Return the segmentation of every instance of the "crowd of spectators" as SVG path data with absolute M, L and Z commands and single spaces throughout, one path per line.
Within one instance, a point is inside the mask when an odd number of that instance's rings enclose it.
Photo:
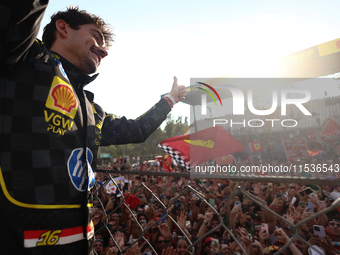
M 119 193 L 113 194 L 106 193 L 103 186 L 110 180 L 109 174 L 98 172 L 96 178 L 96 188 L 93 192 L 95 196 L 93 220 L 95 227 L 95 242 L 94 249 L 98 255 L 114 255 L 119 253 L 116 243 L 123 250 L 128 247 L 127 254 L 139 254 L 152 255 L 155 251 L 139 236 L 143 235 L 153 247 L 157 254 L 175 254 L 182 255 L 191 254 L 189 239 L 192 243 L 204 236 L 202 240 L 195 246 L 194 254 L 211 255 L 239 255 L 244 254 L 234 238 L 237 239 L 246 253 L 255 255 L 268 254 L 273 254 L 291 239 L 294 234 L 292 226 L 331 205 L 340 191 L 340 187 L 297 183 L 282 183 L 277 177 L 277 182 L 243 182 L 243 188 L 265 202 L 262 207 L 249 197 L 240 193 L 230 199 L 231 194 L 237 182 L 224 179 L 217 180 L 212 177 L 199 179 L 189 179 L 182 177 L 167 177 L 151 176 L 147 173 L 161 171 L 158 166 L 150 166 L 146 165 L 140 175 L 125 175 L 129 182 L 123 187 L 125 195 L 143 182 L 148 189 L 142 186 L 133 193 L 138 200 L 138 204 L 132 208 L 121 206 L 123 199 Z M 335 209 L 325 214 L 321 214 L 302 225 L 298 228 L 299 236 L 283 253 L 296 255 L 305 254 L 337 254 L 340 250 L 340 217 L 339 210 Z M 222 225 L 218 227 L 220 223 L 219 218 L 235 237 L 230 235 Z M 285 218 L 290 224 L 265 209 L 266 208 Z M 336 179 L 337 175 L 333 173 L 327 178 Z M 124 170 L 137 170 L 128 166 L 124 166 Z M 162 204 L 168 208 L 168 217 Z M 192 187 L 179 195 L 188 186 Z M 303 240 L 307 241 L 311 246 L 304 244 Z M 219 214 L 213 213 L 212 206 Z M 171 247 L 176 250 L 165 250 Z M 136 239 L 140 240 L 132 245 Z M 137 223 L 132 214 L 137 218 Z M 172 218 L 178 225 L 174 224 Z M 116 242 L 112 241 L 113 236 Z

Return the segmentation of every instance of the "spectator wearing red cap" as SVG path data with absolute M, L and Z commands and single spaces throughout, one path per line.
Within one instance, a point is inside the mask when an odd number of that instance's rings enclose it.
M 205 239 L 203 243 L 203 247 L 202 250 L 201 255 L 210 255 L 211 246 L 211 242 L 212 238 L 210 237 L 209 237 Z

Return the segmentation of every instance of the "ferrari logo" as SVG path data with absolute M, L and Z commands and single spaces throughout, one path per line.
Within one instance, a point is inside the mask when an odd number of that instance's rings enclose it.
M 254 147 L 256 150 L 260 150 L 261 146 L 259 143 L 254 143 Z

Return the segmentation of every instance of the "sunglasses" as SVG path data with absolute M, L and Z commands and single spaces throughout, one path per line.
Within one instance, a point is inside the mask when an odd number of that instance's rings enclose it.
M 338 223 L 330 222 L 329 225 L 333 227 L 336 225 L 339 229 L 340 227 L 340 223 Z

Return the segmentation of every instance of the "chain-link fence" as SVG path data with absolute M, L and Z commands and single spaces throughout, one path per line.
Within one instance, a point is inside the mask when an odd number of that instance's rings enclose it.
M 215 180 L 219 178 L 221 182 L 217 181 L 208 188 L 206 183 L 200 183 L 200 179 L 194 179 L 187 173 L 147 172 L 131 171 L 98 170 L 106 176 L 105 181 L 97 183 L 93 191 L 95 209 L 99 202 L 102 212 L 100 215 L 102 224 L 95 225 L 95 254 L 160 254 L 162 248 L 169 246 L 175 246 L 181 238 L 186 240 L 186 252 L 179 254 L 212 254 L 216 252 L 223 254 L 279 254 L 283 251 L 287 251 L 293 254 L 302 254 L 302 248 L 294 245 L 297 240 L 308 246 L 317 243 L 317 237 L 302 231 L 302 226 L 306 227 L 306 224 L 340 207 L 340 199 L 333 201 L 324 208 L 320 206 L 311 213 L 307 213 L 306 208 L 302 209 L 304 216 L 299 219 L 292 220 L 293 203 L 287 201 L 287 212 L 283 214 L 266 201 L 260 198 L 254 190 L 249 189 L 249 183 L 263 186 L 278 182 L 283 186 L 289 183 L 302 183 L 311 182 L 315 185 L 329 185 L 338 186 L 338 180 L 315 179 L 311 180 L 303 178 L 284 178 L 249 176 L 212 176 Z M 235 202 L 242 196 L 251 200 L 251 206 L 259 207 L 265 220 L 257 223 L 250 223 L 250 212 L 241 211 L 241 206 L 237 213 L 241 214 L 241 220 L 233 215 L 237 209 Z M 269 235 L 279 242 L 263 240 L 256 231 L 263 233 L 269 221 L 276 223 L 275 218 L 280 220 L 282 225 L 289 230 L 288 234 L 275 230 L 269 229 L 269 233 L 265 233 L 267 239 Z M 218 199 L 210 199 L 213 185 L 222 186 L 227 177 L 230 183 L 224 188 L 229 190 L 229 195 Z M 165 183 L 172 178 L 179 181 L 166 188 L 156 191 L 155 187 L 158 179 Z M 197 208 L 206 208 L 203 216 L 194 212 L 193 205 L 183 208 L 183 203 L 189 204 L 195 202 Z M 110 207 L 103 197 L 107 196 L 112 191 L 115 203 Z M 111 218 L 118 213 L 123 228 L 118 227 L 119 219 L 114 223 Z M 183 209 L 196 218 L 189 223 Z M 102 241 L 102 246 L 107 246 L 104 251 L 96 246 L 97 240 Z M 124 232 L 124 241 L 116 234 L 118 230 Z M 160 241 L 154 238 L 156 231 L 159 236 L 163 235 L 164 239 Z M 137 176 L 140 180 L 136 185 L 130 180 Z M 155 212 L 155 208 L 162 213 L 147 215 L 147 211 Z M 328 245 L 329 239 L 321 236 L 322 242 Z M 222 242 L 227 239 L 225 244 L 220 243 L 214 248 L 215 240 Z M 173 190 L 173 196 L 166 196 L 168 190 Z M 106 242 L 96 236 L 99 234 L 105 236 Z M 131 177 L 121 183 L 123 175 Z M 257 246 L 261 245 L 262 241 L 269 244 L 253 249 Z M 313 238 L 314 242 L 308 242 L 306 237 Z M 284 196 L 276 199 L 284 203 Z M 140 200 L 145 201 L 144 206 L 140 206 Z M 221 234 L 220 238 L 216 235 L 216 231 Z M 139 215 L 145 216 L 141 221 Z M 200 226 L 192 226 L 200 222 Z M 257 216 L 253 209 L 252 215 Z M 197 188 L 198 184 L 204 190 Z M 185 184 L 184 179 L 190 180 Z M 187 197 L 189 201 L 182 201 Z M 214 218 L 214 225 L 210 220 Z M 308 198 L 303 201 L 312 201 Z M 205 248 L 210 243 L 209 249 Z M 319 226 L 324 230 L 324 226 Z M 299 207 L 303 207 L 300 203 Z

